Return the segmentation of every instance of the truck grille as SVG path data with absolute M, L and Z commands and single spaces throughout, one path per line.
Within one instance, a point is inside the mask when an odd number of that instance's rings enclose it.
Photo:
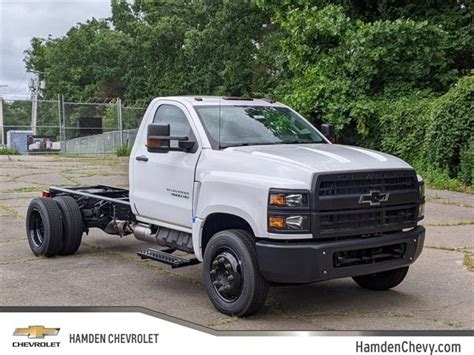
M 352 237 L 395 231 L 416 226 L 418 219 L 418 210 L 420 199 L 416 174 L 414 170 L 406 169 L 402 170 L 372 171 L 323 174 L 316 176 L 314 187 L 314 213 L 312 219 L 313 234 L 315 238 Z M 374 194 L 383 194 L 385 198 L 374 203 L 366 203 L 362 201 L 362 196 Z
M 335 212 L 323 213 L 320 216 L 320 228 L 321 232 L 342 230 L 346 229 L 350 231 L 353 229 L 385 227 L 389 227 L 392 225 L 399 229 L 399 224 L 409 223 L 416 219 L 417 208 L 414 204 L 407 206 L 400 206 L 383 209 L 378 209 L 352 210 Z
M 384 171 L 349 173 L 325 175 L 321 177 L 320 183 L 318 191 L 319 196 L 335 196 L 353 194 L 361 194 L 376 190 L 382 192 L 390 192 L 400 190 L 415 189 L 417 184 L 416 176 L 412 170 L 402 170 L 400 171 Z

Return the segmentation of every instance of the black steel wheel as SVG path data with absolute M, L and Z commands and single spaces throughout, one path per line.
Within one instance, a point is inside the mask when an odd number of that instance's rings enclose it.
M 268 290 L 268 284 L 259 273 L 257 258 L 253 237 L 249 232 L 242 230 L 225 230 L 215 234 L 208 243 L 204 252 L 203 262 L 204 280 L 210 300 L 219 311 L 225 314 L 233 316 L 245 316 L 254 313 L 263 307 Z
M 229 248 L 225 247 L 220 249 L 214 258 L 211 265 L 210 276 L 212 284 L 215 290 L 220 297 L 227 302 L 231 302 L 237 299 L 240 295 L 242 291 L 241 261 L 237 257 L 235 252 Z
M 62 246 L 62 237 L 63 233 L 61 215 L 59 208 L 53 200 L 49 198 L 36 198 L 31 201 L 27 211 L 26 226 L 27 238 L 32 252 L 37 256 L 53 256 L 58 253 Z

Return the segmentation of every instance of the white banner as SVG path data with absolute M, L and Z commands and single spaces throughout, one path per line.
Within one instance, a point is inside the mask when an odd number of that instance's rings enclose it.
M 319 336 L 312 332 L 271 332 L 259 337 L 257 331 L 255 336 L 249 336 L 250 332 L 246 332 L 244 336 L 239 336 L 237 332 L 221 336 L 216 332 L 217 336 L 204 331 L 185 326 L 169 321 L 138 313 L 0 313 L 0 354 L 78 354 L 82 355 L 86 352 L 93 354 L 129 354 L 136 351 L 158 354 L 211 354 L 228 355 L 267 354 L 271 355 L 320 354 L 332 353 L 337 354 L 372 354 L 381 353 L 398 354 L 474 354 L 473 337 L 461 336 L 412 336 L 408 337 L 386 336 Z

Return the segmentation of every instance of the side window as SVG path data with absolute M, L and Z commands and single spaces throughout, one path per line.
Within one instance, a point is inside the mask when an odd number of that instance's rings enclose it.
M 175 106 L 167 104 L 162 104 L 164 105 L 159 106 L 155 114 L 153 119 L 153 123 L 161 123 L 170 124 L 170 135 L 175 136 L 187 136 L 191 139 L 194 139 L 194 136 L 191 127 L 185 114 L 181 109 Z M 171 141 L 171 147 L 174 148 L 178 147 L 178 141 Z

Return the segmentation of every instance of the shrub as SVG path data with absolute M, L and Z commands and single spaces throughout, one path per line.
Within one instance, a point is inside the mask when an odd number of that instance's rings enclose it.
M 415 94 L 395 100 L 382 100 L 377 104 L 379 115 L 379 124 L 378 131 L 381 137 L 378 148 L 384 151 L 397 156 L 408 161 L 412 164 L 420 166 L 424 166 L 424 149 L 423 142 L 425 137 L 428 118 L 433 98 L 429 94 L 415 93 Z
M 455 177 L 460 173 L 461 157 L 461 152 L 465 155 L 464 159 L 469 159 L 469 153 L 465 153 L 468 149 L 469 141 L 474 135 L 474 122 L 473 109 L 474 87 L 474 76 L 469 76 L 461 79 L 458 83 L 445 94 L 433 101 L 428 124 L 425 142 L 424 142 L 426 158 L 429 163 L 441 170 L 447 171 L 451 177 Z
M 130 156 L 131 151 L 132 147 L 127 145 L 122 146 L 118 147 L 116 151 L 116 155 L 120 157 L 123 156 Z
M 0 155 L 20 155 L 19 149 L 13 148 L 3 147 L 5 148 L 0 148 Z
M 474 186 L 474 138 L 471 138 L 469 143 L 466 149 L 461 152 L 460 163 L 460 170 L 458 175 L 461 181 L 468 185 Z
M 415 164 L 416 169 L 418 174 L 420 174 L 423 178 L 428 187 L 432 188 L 448 190 L 464 192 L 470 193 L 474 193 L 474 188 L 471 186 L 465 184 L 458 179 L 450 177 L 447 171 L 443 171 L 435 168 L 431 166 L 419 166 Z

